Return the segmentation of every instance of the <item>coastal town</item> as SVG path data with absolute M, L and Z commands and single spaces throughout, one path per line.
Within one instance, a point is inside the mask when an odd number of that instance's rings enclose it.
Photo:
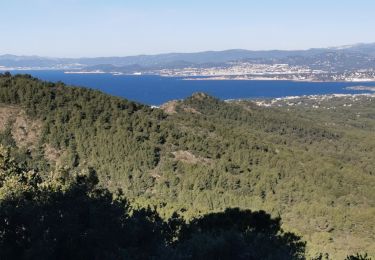
M 202 76 L 207 77 L 230 76 L 241 76 L 250 75 L 254 76 L 285 75 L 298 75 L 313 74 L 317 74 L 328 73 L 321 70 L 313 70 L 306 66 L 291 66 L 287 64 L 257 64 L 246 62 L 232 62 L 234 63 L 229 63 L 224 66 L 218 66 L 203 68 L 194 67 L 190 67 L 179 69 L 163 69 L 159 71 L 160 76 L 187 77 L 198 77 Z
M 230 62 L 216 66 L 191 66 L 179 68 L 173 68 L 151 69 L 124 71 L 118 69 L 106 70 L 98 68 L 94 69 L 87 69 L 81 64 L 50 67 L 48 70 L 56 70 L 63 71 L 67 74 L 103 74 L 108 73 L 116 76 L 127 75 L 139 76 L 146 75 L 156 75 L 164 77 L 175 77 L 184 80 L 275 80 L 305 81 L 316 82 L 375 82 L 375 69 L 371 68 L 367 69 L 340 71 L 342 72 L 331 71 L 319 69 L 314 69 L 308 66 L 301 66 L 285 64 L 261 64 L 246 62 Z M 14 67 L 0 66 L 0 71 L 18 71 L 41 70 L 46 70 L 42 67 Z
M 305 81 L 329 81 L 352 82 L 371 82 L 375 81 L 375 69 L 366 69 L 353 71 L 337 72 L 313 69 L 307 66 L 293 66 L 286 64 L 257 64 L 245 62 L 234 62 L 225 66 L 213 67 L 191 67 L 176 69 L 165 69 L 151 72 L 161 76 L 168 77 L 181 77 L 185 80 L 282 80 Z
M 367 93 L 363 94 L 338 94 L 316 95 L 293 96 L 277 98 L 269 99 L 260 99 L 252 100 L 257 106 L 264 107 L 286 107 L 290 108 L 297 107 L 302 107 L 314 109 L 322 109 L 331 110 L 336 109 L 339 107 L 343 108 L 347 107 L 351 107 L 355 104 L 362 104 L 366 102 L 372 102 L 375 98 L 375 93 Z M 227 100 L 227 102 L 241 102 L 244 100 Z

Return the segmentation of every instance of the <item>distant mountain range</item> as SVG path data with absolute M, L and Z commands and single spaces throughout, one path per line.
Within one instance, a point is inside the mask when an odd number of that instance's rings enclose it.
M 191 66 L 198 67 L 224 66 L 230 62 L 238 61 L 267 64 L 284 63 L 291 65 L 299 65 L 308 66 L 315 69 L 322 69 L 330 71 L 345 71 L 349 70 L 375 68 L 375 43 L 370 44 L 359 44 L 347 46 L 290 51 L 282 50 L 256 51 L 238 49 L 221 51 L 210 51 L 194 53 L 174 53 L 154 55 L 144 55 L 121 57 L 76 58 L 50 58 L 35 56 L 0 55 L 0 67 L 13 68 L 49 69 L 78 70 L 95 70 L 111 71 L 115 70 L 124 72 L 128 72 L 161 69 L 165 69 L 182 68 Z

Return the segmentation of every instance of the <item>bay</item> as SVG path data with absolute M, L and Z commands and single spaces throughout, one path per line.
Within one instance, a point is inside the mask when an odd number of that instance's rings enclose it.
M 158 106 L 170 100 L 181 99 L 185 98 L 196 92 L 203 92 L 223 100 L 230 99 L 265 98 L 272 98 L 292 96 L 313 95 L 338 94 L 351 94 L 368 93 L 368 91 L 361 91 L 346 89 L 347 87 L 358 86 L 375 86 L 375 82 L 358 83 L 348 82 L 306 82 L 284 81 L 271 81 L 223 80 L 184 80 L 181 78 L 175 78 L 155 76 L 135 76 L 104 74 L 67 74 L 62 71 L 40 71 L 13 71 L 12 74 L 29 74 L 40 79 L 54 82 L 61 81 L 69 85 L 84 87 L 100 90 L 108 94 L 121 97 L 146 104 Z

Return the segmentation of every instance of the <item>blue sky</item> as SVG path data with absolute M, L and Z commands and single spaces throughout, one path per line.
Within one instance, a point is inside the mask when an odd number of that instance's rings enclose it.
M 238 48 L 259 50 L 268 49 L 304 49 L 312 47 L 324 47 L 366 42 L 375 42 L 375 0 L 194 0 L 24 0 L 0 0 L 0 54 L 35 55 L 58 57 L 122 56 L 140 54 L 150 54 L 170 52 L 191 52 L 207 50 L 220 50 Z

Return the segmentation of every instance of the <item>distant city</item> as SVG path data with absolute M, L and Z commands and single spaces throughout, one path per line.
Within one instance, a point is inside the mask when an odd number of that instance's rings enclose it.
M 337 73 L 339 72 L 332 72 L 312 69 L 307 66 L 291 66 L 287 64 L 259 64 L 243 63 L 239 62 L 231 66 L 225 67 L 196 68 L 192 67 L 180 69 L 164 69 L 155 73 L 162 76 L 179 77 L 185 77 L 186 80 L 283 80 L 306 81 L 337 81 L 360 82 L 368 82 L 375 81 L 375 69 L 366 69 Z
M 71 59 L 67 58 L 47 58 L 35 56 L 24 56 L 4 55 L 0 56 L 0 70 L 61 70 L 67 73 L 110 73 L 114 75 L 157 75 L 165 77 L 179 77 L 185 80 L 282 80 L 305 81 L 317 81 L 370 82 L 375 81 L 375 44 L 358 44 L 349 46 L 295 51 L 255 51 L 241 50 L 213 51 L 197 53 L 177 53 L 154 55 L 145 55 L 124 57 L 90 58 Z

